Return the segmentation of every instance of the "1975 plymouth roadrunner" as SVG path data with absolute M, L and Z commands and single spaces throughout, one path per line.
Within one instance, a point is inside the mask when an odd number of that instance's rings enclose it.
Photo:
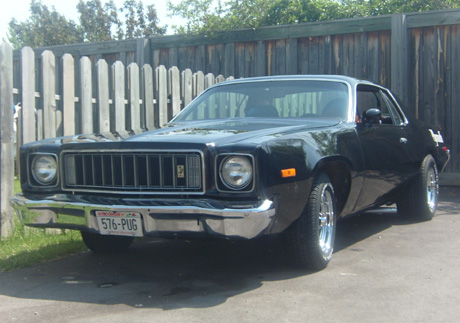
M 401 107 L 389 90 L 369 82 L 342 76 L 303 76 L 299 75 L 242 79 L 220 83 L 206 90 L 161 129 L 130 136 L 123 139 L 119 136 L 83 135 L 45 140 L 25 145 L 20 150 L 22 194 L 13 197 L 12 204 L 20 219 L 29 226 L 44 228 L 60 228 L 80 230 L 87 247 L 96 252 L 115 251 L 129 246 L 134 237 L 153 236 L 172 238 L 206 237 L 251 239 L 270 234 L 280 234 L 292 258 L 299 266 L 318 270 L 326 267 L 332 257 L 337 219 L 394 202 L 400 215 L 418 220 L 431 220 L 436 210 L 438 195 L 438 174 L 448 161 L 448 152 L 439 133 L 421 123 Z

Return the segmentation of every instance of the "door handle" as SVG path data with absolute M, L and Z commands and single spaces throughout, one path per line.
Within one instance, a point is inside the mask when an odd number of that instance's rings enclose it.
M 407 144 L 408 141 L 407 138 L 402 137 L 401 139 L 400 137 L 400 143 L 403 144 Z

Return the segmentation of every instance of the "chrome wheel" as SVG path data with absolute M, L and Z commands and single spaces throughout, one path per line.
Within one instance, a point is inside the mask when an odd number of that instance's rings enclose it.
M 319 243 L 321 250 L 323 256 L 325 260 L 329 260 L 331 258 L 333 250 L 334 230 L 335 217 L 334 210 L 334 203 L 332 194 L 333 190 L 331 185 L 327 184 L 323 188 L 320 199 L 319 222 Z
M 438 194 L 438 180 L 436 172 L 434 168 L 430 167 L 427 172 L 427 177 L 426 181 L 427 185 L 427 203 L 430 210 L 433 214 L 436 209 Z
M 297 265 L 300 267 L 316 270 L 324 269 L 332 258 L 335 237 L 336 225 L 336 210 L 334 190 L 329 177 L 323 173 L 319 173 L 315 178 L 313 182 L 307 205 L 298 219 L 285 233 L 285 240 L 288 251 Z

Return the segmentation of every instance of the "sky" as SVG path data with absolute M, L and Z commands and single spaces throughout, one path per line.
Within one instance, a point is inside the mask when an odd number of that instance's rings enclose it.
M 8 24 L 12 18 L 16 18 L 20 22 L 27 20 L 30 15 L 29 9 L 30 5 L 30 0 L 11 0 L 13 2 L 3 3 L 0 12 L 0 40 L 7 40 Z M 42 3 L 51 9 L 53 5 L 58 13 L 65 15 L 64 16 L 68 19 L 74 20 L 78 24 L 78 13 L 76 7 L 79 0 L 42 0 Z M 178 24 L 178 18 L 169 18 L 167 15 L 167 0 L 143 0 L 144 7 L 150 4 L 154 4 L 160 21 L 160 26 L 166 25 Z M 117 8 L 121 8 L 124 0 L 114 0 Z M 172 3 L 178 3 L 180 0 L 173 0 Z M 104 3 L 108 1 L 102 0 L 100 2 Z M 167 33 L 172 33 L 171 28 Z

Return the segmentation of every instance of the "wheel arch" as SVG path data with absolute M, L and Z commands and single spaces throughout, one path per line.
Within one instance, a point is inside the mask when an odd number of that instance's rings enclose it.
M 339 158 L 329 157 L 321 160 L 316 165 L 313 178 L 315 177 L 320 173 L 325 173 L 329 178 L 333 187 L 336 201 L 337 214 L 340 214 L 344 208 L 347 200 L 350 193 L 351 187 L 351 169 L 350 164 L 345 158 L 337 157 Z

